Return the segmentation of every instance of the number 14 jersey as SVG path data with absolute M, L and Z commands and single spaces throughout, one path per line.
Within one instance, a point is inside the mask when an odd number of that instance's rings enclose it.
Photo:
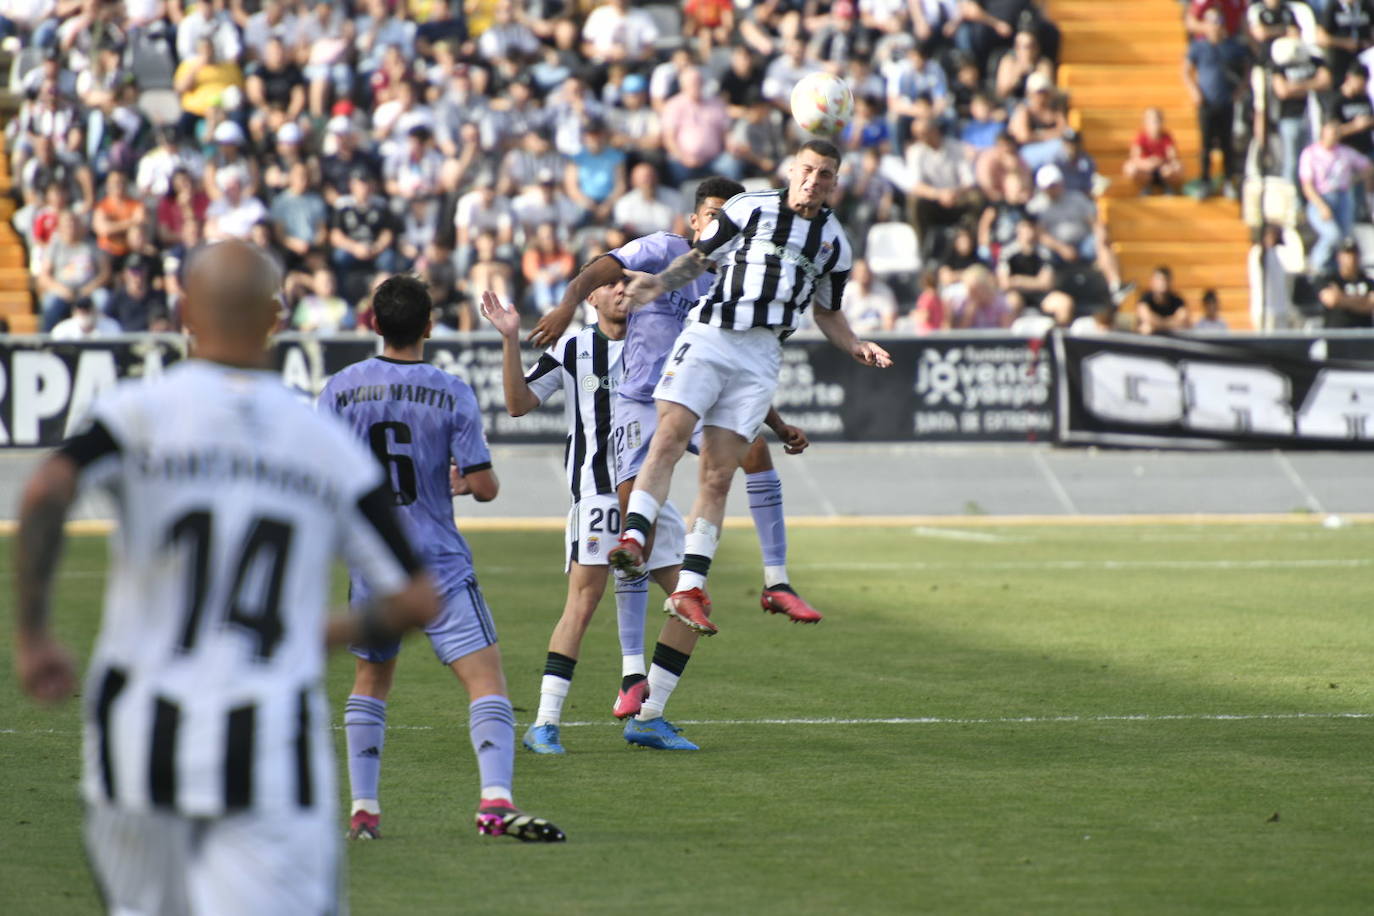
M 319 409 L 341 416 L 376 457 L 389 482 L 407 534 L 420 557 L 430 571 L 441 594 L 474 575 L 470 549 L 455 525 L 449 475 L 451 457 L 463 475 L 492 468 L 476 396 L 468 383 L 428 363 L 401 361 L 379 356 L 351 365 L 333 376 L 319 397 Z M 367 597 L 365 584 L 353 576 L 354 600 Z

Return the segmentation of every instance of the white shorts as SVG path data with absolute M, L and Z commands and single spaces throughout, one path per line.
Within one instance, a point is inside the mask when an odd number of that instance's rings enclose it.
M 326 802 L 306 809 L 238 813 L 214 818 L 192 818 L 168 812 L 131 812 L 103 804 L 88 804 L 84 829 L 87 853 L 111 914 L 186 914 L 280 916 L 303 914 L 337 914 L 346 912 L 339 850 L 340 836 L 332 793 Z
M 654 393 L 655 399 L 678 403 L 693 411 L 705 425 L 728 429 L 751 441 L 757 436 L 773 400 L 780 370 L 781 343 L 775 332 L 765 328 L 729 330 L 694 322 L 686 327 L 676 340 Z
M 607 566 L 607 554 L 620 538 L 622 520 L 618 496 L 614 494 L 600 494 L 583 498 L 571 506 L 565 530 L 565 574 L 574 562 L 584 566 Z M 654 570 L 681 564 L 685 546 L 685 521 L 677 508 L 669 501 L 662 506 L 656 525 L 654 546 L 649 561 L 649 569 Z

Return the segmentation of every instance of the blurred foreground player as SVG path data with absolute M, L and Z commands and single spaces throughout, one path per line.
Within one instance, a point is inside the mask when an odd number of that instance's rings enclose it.
M 856 338 L 841 309 L 841 299 L 853 256 L 839 219 L 823 204 L 836 185 L 840 152 L 826 140 L 811 140 L 801 147 L 790 165 L 789 187 L 733 196 L 701 232 L 694 245 L 656 275 L 639 274 L 626 290 L 634 309 L 697 281 L 714 265 L 716 273 L 709 292 L 691 309 L 689 322 L 676 340 L 653 393 L 658 410 L 656 431 L 629 498 L 622 538 L 609 557 L 612 565 L 629 573 L 642 571 L 644 552 L 662 503 L 667 498 L 672 472 L 701 423 L 700 485 L 689 522 L 683 571 L 664 611 L 706 636 L 716 633 L 704 584 L 717 543 L 731 481 L 770 411 L 781 365 L 781 342 L 795 330 L 801 314 L 814 302 L 816 324 L 833 344 L 864 365 L 886 367 L 891 358 L 879 345 Z
M 460 679 L 470 698 L 469 732 L 480 775 L 480 800 L 476 816 L 478 833 L 530 841 L 562 842 L 564 834 L 548 821 L 522 813 L 512 802 L 516 718 L 508 698 L 494 623 L 475 577 L 470 549 L 454 523 L 452 492 L 469 493 L 480 502 L 494 499 L 499 487 L 482 429 L 482 418 L 474 392 L 464 381 L 422 361 L 423 345 L 432 330 L 430 295 L 423 281 L 411 276 L 393 276 L 381 284 L 373 296 L 373 316 L 384 343 L 382 355 L 355 364 L 334 375 L 319 398 L 320 410 L 338 414 L 367 445 L 388 474 L 392 502 L 435 580 L 442 601 L 439 616 L 425 629 L 438 660 Z M 353 648 L 357 658 L 353 688 L 344 711 L 353 802 L 349 836 L 360 840 L 380 837 L 379 777 L 385 734 L 387 699 L 391 690 L 400 642 Z M 369 592 L 358 567 L 350 570 L 353 601 L 366 598 Z M 457 464 L 456 487 L 450 481 L 450 464 Z
M 621 357 L 626 328 L 625 280 L 621 279 L 592 290 L 587 298 L 597 313 L 599 320 L 549 348 L 527 375 L 521 365 L 518 312 L 505 307 L 490 290 L 482 296 L 481 312 L 503 337 L 503 385 L 507 408 L 512 416 L 524 416 L 560 389 L 564 394 L 568 433 L 565 449 L 566 470 L 572 501 L 567 525 L 565 572 L 569 573 L 565 608 L 550 638 L 536 717 L 522 739 L 525 747 L 538 754 L 565 754 L 560 733 L 562 707 L 569 692 L 584 635 L 605 590 L 609 573 L 606 556 L 620 534 L 622 515 L 614 485 L 615 460 L 611 443 L 613 393 L 621 376 Z M 660 532 L 648 564 L 656 580 L 669 591 L 679 573 L 685 529 L 680 515 L 669 502 L 660 518 Z M 645 595 L 638 613 L 637 632 L 621 632 L 622 652 L 633 652 L 642 678 Z M 618 606 L 624 594 L 617 588 Z
M 322 682 L 326 643 L 386 637 L 434 618 L 438 600 L 398 524 L 380 470 L 343 426 L 306 408 L 265 366 L 266 339 L 277 323 L 280 271 L 260 250 L 232 240 L 200 251 L 188 264 L 185 323 L 194 335 L 193 356 L 156 380 L 123 383 L 95 403 L 89 424 L 41 464 L 25 488 L 17 540 L 18 672 L 23 690 L 44 703 L 62 699 L 74 689 L 74 665 L 48 631 L 51 585 L 63 542 L 63 523 L 79 485 L 106 487 L 114 496 L 118 516 L 102 626 L 87 675 L 84 777 L 87 850 L 107 907 L 116 914 L 249 913 L 261 916 L 341 911 L 332 744 Z M 368 580 L 377 601 L 361 615 L 328 621 L 325 610 L 334 555 L 342 555 Z

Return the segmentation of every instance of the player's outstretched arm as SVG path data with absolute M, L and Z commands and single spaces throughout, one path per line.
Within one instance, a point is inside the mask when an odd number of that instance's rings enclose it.
M 502 336 L 503 348 L 503 387 L 508 413 L 514 417 L 522 416 L 537 407 L 540 402 L 525 380 L 520 354 L 519 317 L 516 311 L 503 305 L 495 294 L 489 290 L 483 292 L 480 307 L 481 313 Z
M 540 347 L 550 347 L 561 338 L 575 317 L 578 308 L 595 289 L 617 282 L 623 275 L 622 265 L 613 257 L 602 255 L 571 279 L 558 305 L 542 317 L 528 336 L 527 340 Z
M 626 296 L 632 309 L 646 305 L 665 292 L 678 289 L 705 273 L 711 262 L 710 258 L 704 251 L 694 248 L 676 258 L 667 268 L 657 275 L 636 274 L 626 288 Z
M 801 454 L 809 445 L 809 439 L 806 434 L 801 428 L 785 423 L 775 407 L 770 407 L 764 422 L 778 437 L 783 444 L 785 453 L 791 455 Z
M 23 691 L 41 703 L 55 703 L 71 695 L 76 685 L 76 667 L 72 656 L 52 637 L 49 627 L 52 582 L 64 542 L 64 525 L 77 488 L 78 466 L 67 455 L 55 454 L 42 463 L 26 485 L 21 502 L 15 552 L 17 603 L 16 669 Z
M 814 317 L 817 326 L 831 343 L 839 349 L 850 354 L 854 359 L 862 364 L 878 368 L 888 368 L 891 364 L 890 354 L 883 348 L 874 342 L 861 340 L 857 338 L 842 311 L 823 308 L 815 308 Z

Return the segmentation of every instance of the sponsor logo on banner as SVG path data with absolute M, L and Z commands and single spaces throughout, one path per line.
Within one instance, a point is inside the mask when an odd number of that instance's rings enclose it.
M 914 390 L 918 400 L 912 429 L 916 436 L 942 438 L 1028 438 L 1053 431 L 1051 388 L 1054 380 L 1051 365 L 1038 342 L 989 341 L 985 343 L 968 342 L 946 347 L 934 339 L 917 357 Z

